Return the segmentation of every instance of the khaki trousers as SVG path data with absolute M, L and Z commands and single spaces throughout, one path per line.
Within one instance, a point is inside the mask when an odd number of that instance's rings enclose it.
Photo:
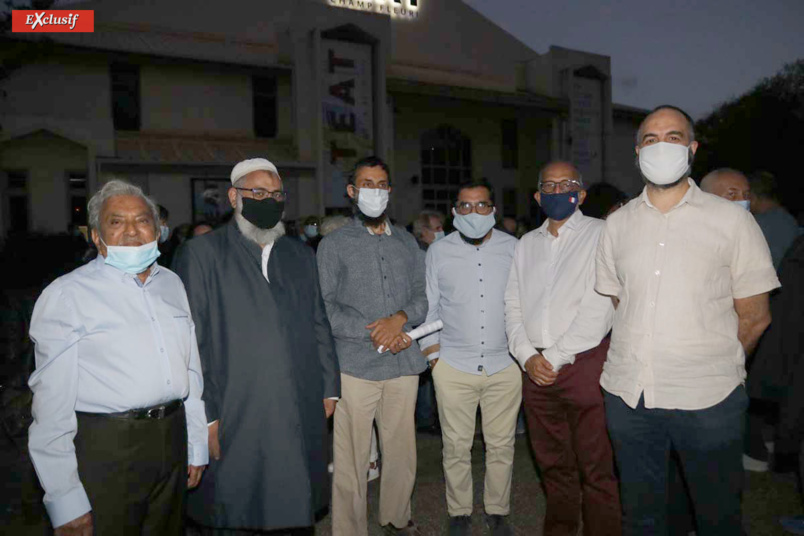
M 415 481 L 417 460 L 414 416 L 419 376 L 404 376 L 390 380 L 374 381 L 360 379 L 341 373 L 341 398 L 336 407 L 334 418 L 334 461 L 332 515 L 333 536 L 364 536 L 368 535 L 366 498 L 372 426 L 376 418 L 382 462 L 379 515 L 380 525 L 392 524 L 398 528 L 405 528 L 411 517 L 411 498 Z
M 519 366 L 513 362 L 505 369 L 493 375 L 476 375 L 458 371 L 443 360 L 439 360 L 432 373 L 436 392 L 443 441 L 443 466 L 445 477 L 448 512 L 450 516 L 471 515 L 473 508 L 473 487 L 471 467 L 471 450 L 474 439 L 477 408 L 480 404 L 482 419 L 482 430 L 486 447 L 486 467 L 484 489 L 484 504 L 486 513 L 493 515 L 508 515 L 510 511 L 510 501 L 516 424 L 522 396 L 522 376 Z

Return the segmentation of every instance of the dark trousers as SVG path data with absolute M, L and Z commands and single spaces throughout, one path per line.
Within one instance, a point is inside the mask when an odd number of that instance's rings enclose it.
M 117 419 L 106 416 L 82 413 L 78 413 L 78 431 L 74 441 L 78 463 L 78 472 L 90 500 L 96 536 L 151 535 L 166 536 L 183 534 L 184 501 L 187 481 L 187 434 L 184 408 L 182 407 L 163 419 L 145 420 Z
M 629 408 L 620 397 L 605 392 L 606 416 L 619 470 L 623 511 L 623 535 L 628 536 L 665 536 L 667 532 L 667 508 L 668 462 L 671 446 L 676 450 L 693 504 L 698 536 L 738 536 L 742 534 L 740 501 L 743 482 L 742 454 L 745 411 L 748 403 L 744 387 L 739 386 L 724 400 L 715 406 L 701 410 L 688 411 L 680 410 L 646 409 L 642 397 L 636 409 Z
M 429 369 L 420 374 L 417 400 L 415 412 L 415 419 L 417 428 L 426 428 L 434 426 L 437 422 L 438 413 L 436 408 L 434 386 L 431 372 Z
M 538 386 L 525 375 L 523 379 L 523 397 L 531 444 L 545 489 L 547 506 L 544 530 L 546 536 L 576 536 L 581 513 L 585 535 L 617 536 L 621 533 L 620 522 L 621 514 L 617 482 L 614 473 L 612 449 L 607 433 L 604 404 L 599 382 L 608 346 L 607 338 L 600 346 L 577 356 L 574 364 L 563 367 L 555 383 L 550 386 Z

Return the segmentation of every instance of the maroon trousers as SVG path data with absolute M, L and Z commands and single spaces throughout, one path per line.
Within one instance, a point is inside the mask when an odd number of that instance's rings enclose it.
M 550 386 L 537 386 L 526 374 L 523 380 L 523 399 L 532 449 L 541 473 L 546 495 L 547 508 L 544 531 L 545 536 L 577 536 L 581 513 L 583 520 L 583 535 L 588 536 L 619 536 L 621 532 L 621 513 L 618 485 L 614 472 L 613 454 L 606 426 L 604 402 L 599 382 L 609 343 L 607 337 L 595 348 L 577 355 L 575 364 L 563 366 L 555 383 Z

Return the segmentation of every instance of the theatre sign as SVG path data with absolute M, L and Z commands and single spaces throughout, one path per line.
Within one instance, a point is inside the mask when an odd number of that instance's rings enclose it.
M 388 15 L 394 18 L 405 18 L 410 19 L 417 18 L 419 14 L 419 5 L 421 0 L 326 0 L 330 6 L 350 9 L 381 14 Z

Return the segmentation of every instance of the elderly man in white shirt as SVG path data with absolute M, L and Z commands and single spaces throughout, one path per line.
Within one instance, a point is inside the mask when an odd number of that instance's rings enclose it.
M 607 298 L 595 292 L 595 253 L 604 222 L 583 215 L 579 209 L 586 196 L 581 175 L 571 163 L 556 161 L 546 165 L 539 175 L 539 190 L 534 196 L 549 218 L 541 227 L 524 235 L 517 246 L 505 296 L 505 319 L 510 349 L 526 373 L 523 382 L 523 399 L 533 452 L 541 470 L 547 501 L 544 534 L 548 536 L 577 535 L 581 512 L 585 534 L 618 536 L 620 532 L 620 509 L 617 484 L 614 474 L 612 448 L 607 435 L 604 404 L 599 382 L 608 343 L 606 336 L 612 323 L 613 306 Z
M 92 237 L 100 255 L 93 261 L 60 278 L 46 288 L 36 303 L 29 333 L 35 344 L 36 370 L 28 381 L 33 392 L 33 422 L 29 434 L 29 451 L 45 494 L 44 502 L 57 535 L 128 534 L 182 534 L 185 490 L 196 486 L 208 461 L 207 429 L 204 403 L 201 399 L 203 381 L 194 325 L 183 284 L 173 272 L 156 264 L 159 217 L 157 207 L 138 187 L 113 179 L 91 198 L 88 208 Z
M 699 535 L 741 535 L 742 442 L 747 399 L 745 389 L 745 355 L 751 352 L 770 321 L 768 293 L 779 285 L 766 241 L 750 213 L 729 201 L 701 191 L 690 177 L 692 160 L 697 147 L 691 118 L 678 107 L 663 105 L 651 112 L 640 125 L 637 135 L 638 164 L 646 186 L 642 194 L 608 218 L 597 252 L 596 291 L 612 297 L 617 305 L 610 348 L 600 383 L 604 387 L 607 421 L 620 472 L 624 535 L 666 535 L 668 451 L 675 448 L 690 492 Z
M 442 320 L 444 329 L 422 340 L 421 346 L 431 365 L 443 437 L 443 465 L 445 476 L 450 536 L 471 534 L 471 516 L 473 508 L 473 487 L 471 469 L 471 450 L 474 439 L 477 407 L 481 407 L 483 432 L 486 446 L 486 469 L 484 491 L 486 522 L 494 536 L 513 534 L 506 518 L 510 511 L 510 502 L 516 421 L 521 402 L 521 373 L 507 351 L 504 318 L 504 293 L 517 239 L 493 229 L 495 222 L 493 188 L 482 180 L 459 185 L 458 198 L 453 211 L 455 232 L 430 246 L 426 259 L 428 314 L 425 323 Z

